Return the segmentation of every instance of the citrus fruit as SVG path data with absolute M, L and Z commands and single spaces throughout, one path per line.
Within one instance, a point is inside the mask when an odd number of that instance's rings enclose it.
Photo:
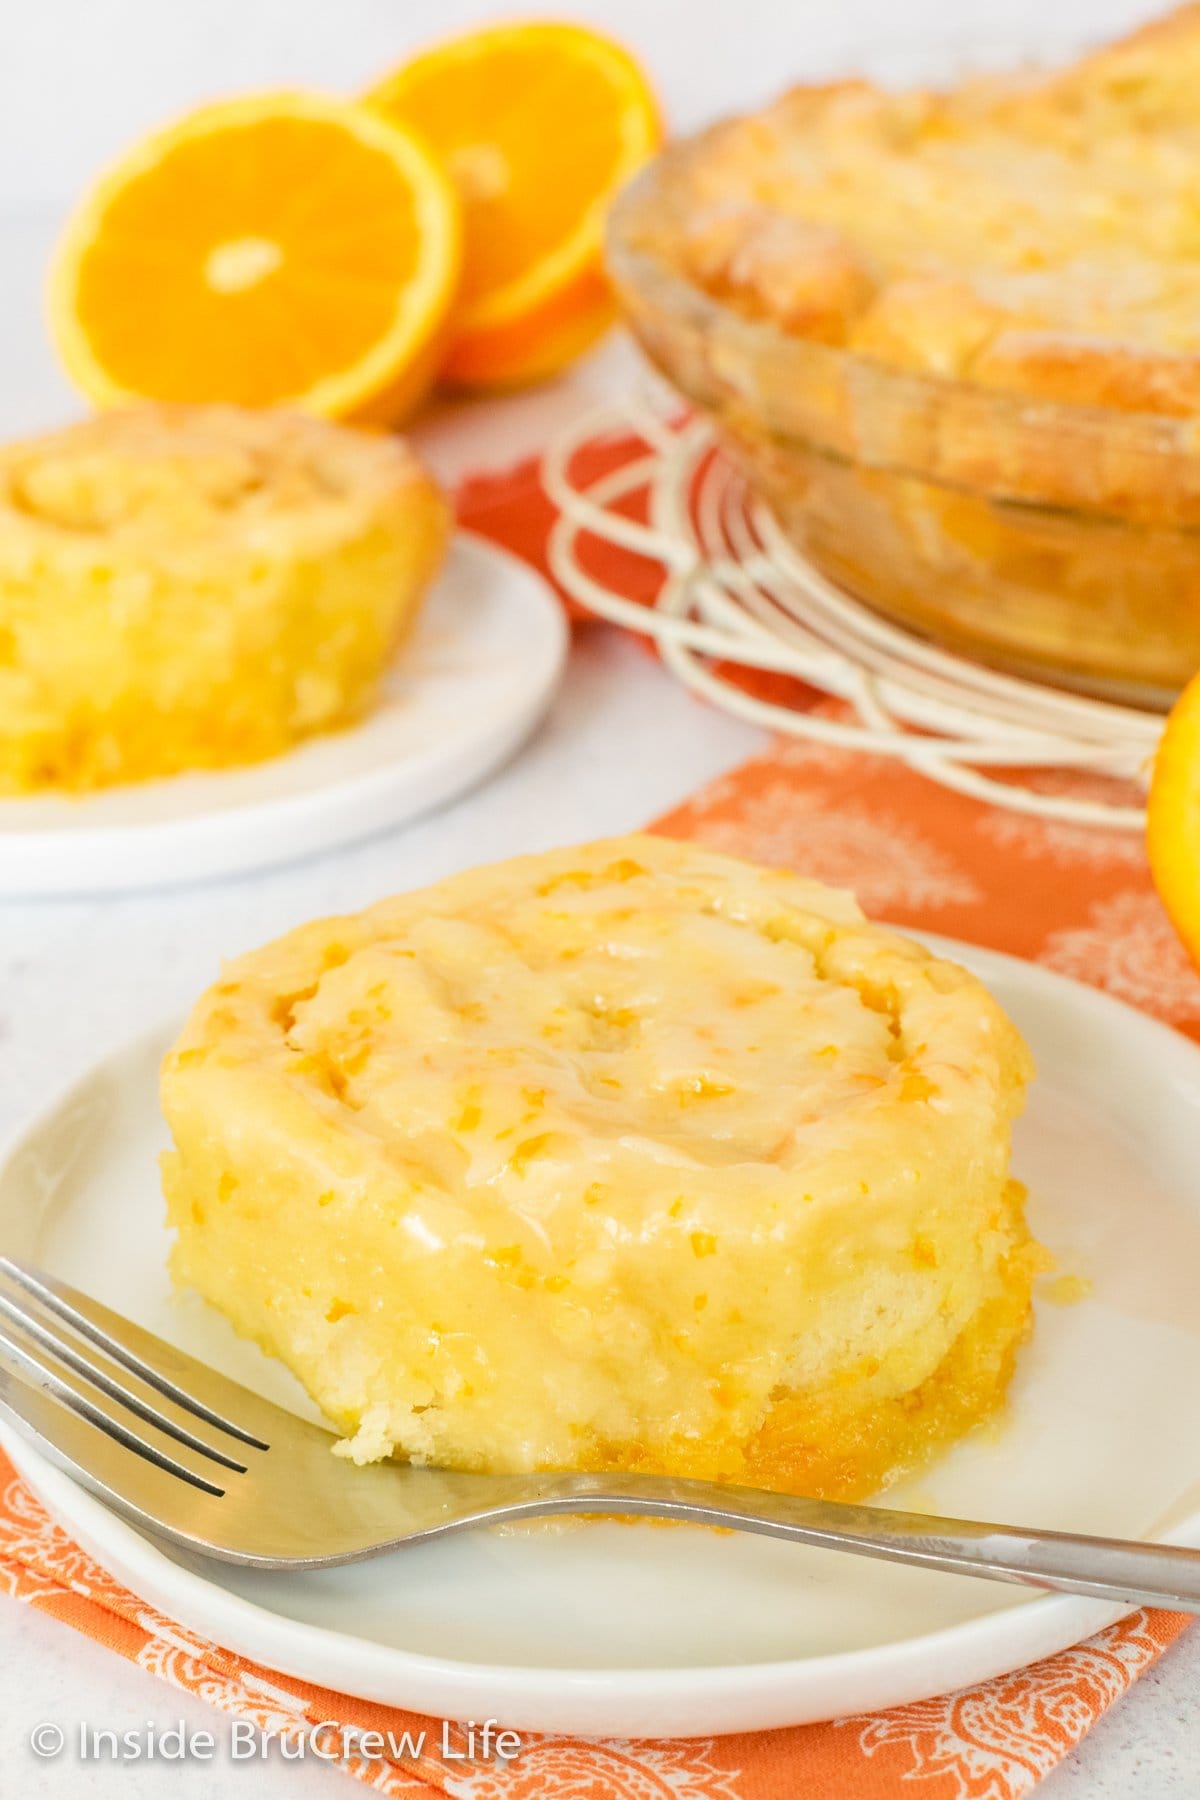
M 1152 873 L 1164 905 L 1192 958 L 1200 965 L 1200 673 L 1182 692 L 1170 715 L 1155 761 L 1149 794 L 1147 844 Z
M 67 370 L 89 399 L 102 406 L 138 400 L 291 405 L 328 416 L 393 422 L 412 405 L 436 373 L 461 264 L 461 225 L 458 198 L 437 157 L 410 128 L 363 106 L 307 93 L 265 93 L 203 107 L 139 142 L 96 182 L 68 222 L 51 274 L 50 326 Z
M 602 236 L 607 203 L 617 188 L 656 149 L 661 137 L 658 109 L 647 79 L 629 53 L 612 41 L 575 24 L 548 22 L 490 27 L 433 47 L 387 77 L 365 99 L 385 117 L 416 127 L 441 156 L 458 187 L 464 210 L 464 268 L 443 375 L 453 383 L 489 386 L 515 385 L 554 373 L 591 344 L 614 317 L 614 302 L 603 271 Z

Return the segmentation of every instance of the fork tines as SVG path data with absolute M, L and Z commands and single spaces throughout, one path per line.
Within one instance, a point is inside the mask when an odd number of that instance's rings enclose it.
M 218 1469 L 244 1474 L 249 1464 L 230 1451 L 267 1450 L 265 1442 L 229 1416 L 228 1400 L 251 1396 L 151 1334 L 135 1326 L 64 1283 L 11 1258 L 0 1256 L 0 1398 L 7 1397 L 14 1413 L 36 1427 L 30 1390 L 62 1407 L 164 1471 L 218 1498 L 225 1491 L 215 1478 Z M 134 1428 L 138 1423 L 201 1460 L 198 1468 Z M 217 1406 L 201 1397 L 206 1387 Z M 197 1423 L 211 1428 L 206 1435 L 195 1429 Z M 222 1448 L 220 1435 L 234 1443 Z

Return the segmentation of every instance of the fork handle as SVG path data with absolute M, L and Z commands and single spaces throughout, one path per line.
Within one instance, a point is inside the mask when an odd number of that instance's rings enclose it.
M 553 1510 L 626 1513 L 747 1531 L 817 1547 L 1131 1605 L 1149 1605 L 1200 1613 L 1200 1550 L 1188 1547 L 993 1524 L 683 1480 L 598 1476 L 573 1476 L 557 1490 Z

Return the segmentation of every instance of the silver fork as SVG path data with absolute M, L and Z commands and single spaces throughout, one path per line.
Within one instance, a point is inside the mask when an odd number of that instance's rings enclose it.
M 541 1515 L 584 1512 L 649 1516 L 752 1532 L 888 1560 L 1128 1603 L 1200 1612 L 1200 1550 L 942 1518 L 681 1479 L 603 1473 L 468 1474 L 389 1463 L 357 1468 L 331 1455 L 332 1435 L 251 1392 L 50 1275 L 0 1256 L 0 1414 L 51 1460 L 145 1530 L 196 1552 L 260 1568 L 309 1569 L 350 1562 L 471 1527 Z

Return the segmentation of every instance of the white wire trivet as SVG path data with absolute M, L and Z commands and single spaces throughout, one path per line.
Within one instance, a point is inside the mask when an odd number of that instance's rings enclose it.
M 1086 794 L 1034 787 L 1040 770 L 1076 771 L 1143 787 L 1163 726 L 1162 716 L 1006 675 L 937 648 L 883 619 L 837 588 L 804 559 L 723 455 L 706 420 L 670 421 L 648 402 L 630 401 L 585 415 L 552 445 L 543 462 L 543 483 L 558 512 L 547 547 L 551 573 L 573 598 L 603 619 L 654 638 L 668 667 L 693 691 L 752 723 L 816 742 L 896 757 L 940 784 L 1002 806 L 1055 819 L 1136 830 L 1144 827 L 1145 810 L 1098 779 Z M 631 601 L 587 571 L 579 541 L 590 536 L 661 564 L 666 574 L 653 608 Z M 853 716 L 841 719 L 755 697 L 721 675 L 720 662 L 790 676 L 850 706 Z M 632 435 L 645 447 L 598 478 L 580 481 L 575 466 L 583 447 Z M 641 497 L 646 524 L 620 509 Z M 1020 771 L 1010 780 L 987 771 Z

